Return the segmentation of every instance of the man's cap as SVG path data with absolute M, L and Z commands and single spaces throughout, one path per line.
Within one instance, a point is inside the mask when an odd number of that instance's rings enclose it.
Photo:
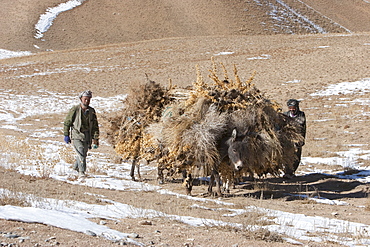
M 87 91 L 84 91 L 80 93 L 79 98 L 81 98 L 85 96 L 86 97 L 92 98 L 92 92 L 89 90 L 85 90 Z
M 299 105 L 299 101 L 295 99 L 289 99 L 287 102 L 287 106 L 289 107 L 290 106 L 294 106 L 298 107 Z

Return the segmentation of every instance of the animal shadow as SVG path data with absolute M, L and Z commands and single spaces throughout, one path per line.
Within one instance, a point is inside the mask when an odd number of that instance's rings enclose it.
M 316 173 L 300 176 L 289 179 L 279 178 L 269 178 L 244 181 L 236 186 L 236 196 L 242 196 L 263 199 L 279 199 L 284 198 L 288 201 L 297 200 L 301 200 L 308 197 L 324 198 L 334 200 L 334 199 L 353 198 L 366 198 L 370 193 L 370 183 L 363 183 L 359 181 L 340 178 L 340 176 L 331 175 Z

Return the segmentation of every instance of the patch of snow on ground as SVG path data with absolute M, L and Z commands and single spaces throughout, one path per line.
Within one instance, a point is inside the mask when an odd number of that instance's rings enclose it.
M 311 96 L 325 96 L 336 95 L 343 94 L 341 95 L 348 94 L 353 94 L 355 93 L 361 95 L 370 92 L 370 78 L 366 78 L 360 81 L 350 82 L 344 82 L 328 86 L 327 89 L 317 92 L 311 94 Z
M 231 55 L 235 53 L 236 52 L 218 52 L 220 53 L 214 54 L 214 56 L 227 55 Z
M 49 29 L 53 22 L 56 17 L 61 13 L 72 9 L 82 4 L 85 0 L 71 0 L 67 2 L 59 4 L 57 7 L 49 8 L 47 9 L 46 13 L 42 14 L 39 19 L 36 25 L 35 24 L 35 28 L 37 31 L 35 38 L 40 39 L 43 37 L 43 33 L 47 31 Z
M 0 207 L 0 218 L 28 222 L 36 222 L 85 233 L 92 232 L 99 236 L 115 241 L 124 239 L 135 244 L 142 245 L 142 244 L 131 239 L 129 234 L 124 233 L 110 229 L 108 227 L 99 225 L 88 220 L 90 218 L 104 218 L 120 220 L 124 218 L 147 218 L 164 217 L 173 220 L 179 221 L 196 227 L 201 226 L 228 226 L 236 228 L 241 228 L 246 226 L 225 221 L 185 216 L 170 215 L 157 211 L 148 209 L 136 208 L 130 205 L 103 198 L 99 199 L 109 203 L 105 205 L 88 204 L 76 201 L 65 201 L 46 198 L 30 200 L 34 207 L 17 207 L 8 205 Z M 271 222 L 263 226 L 249 226 L 254 229 L 263 228 L 293 237 L 299 240 L 321 242 L 330 240 L 344 245 L 361 244 L 370 244 L 370 239 L 366 238 L 370 229 L 369 225 L 334 219 L 327 218 L 316 216 L 308 216 L 301 214 L 294 214 L 276 210 L 247 206 L 246 208 L 237 210 L 224 208 L 218 210 L 229 211 L 231 214 L 224 214 L 225 217 L 231 217 L 250 212 L 261 212 L 265 214 L 266 222 Z M 340 238 L 340 234 L 344 232 L 353 236 L 364 236 L 359 240 L 348 238 L 344 240 Z M 311 237 L 313 232 L 320 233 L 326 233 L 321 236 Z M 194 207 L 206 210 L 211 210 L 207 208 L 195 205 Z M 3 189 L 0 194 L 7 193 Z
M 79 184 L 92 187 L 122 190 L 152 191 L 196 201 L 204 201 L 225 206 L 232 204 L 220 200 L 192 197 L 165 190 L 160 187 L 141 182 L 132 181 L 130 175 L 130 163 L 113 164 L 107 154 L 95 150 L 90 152 L 88 158 L 88 164 L 93 163 L 97 171 L 105 171 L 104 175 L 90 175 L 83 181 L 76 180 L 76 172 L 71 169 L 72 165 L 64 160 L 61 154 L 63 152 L 73 153 L 72 146 L 64 143 L 61 134 L 60 141 L 42 140 L 45 136 L 40 133 L 44 132 L 53 135 L 62 130 L 62 126 L 52 126 L 49 131 L 44 128 L 39 130 L 34 130 L 23 143 L 30 143 L 38 139 L 37 155 L 22 158 L 22 163 L 11 163 L 15 155 L 19 156 L 23 154 L 9 153 L 4 153 L 0 155 L 1 164 L 5 167 L 11 167 L 20 173 L 41 176 L 43 172 L 52 178 L 74 184 Z M 353 238 L 344 239 L 339 236 L 348 230 L 352 233 L 370 231 L 369 226 L 347 221 L 339 221 L 321 217 L 312 217 L 299 214 L 295 214 L 261 208 L 254 208 L 264 212 L 273 220 L 270 225 L 262 226 L 270 230 L 283 233 L 296 240 L 309 240 L 318 242 L 329 240 L 345 245 L 359 244 Z M 120 214 L 105 207 L 104 212 L 96 205 L 86 205 L 80 202 L 74 202 L 74 210 L 54 206 L 49 209 L 42 205 L 37 205 L 31 208 L 24 208 L 9 206 L 0 207 L 0 217 L 6 219 L 13 219 L 23 221 L 36 221 L 42 223 L 78 231 L 72 224 L 64 225 L 61 221 L 67 218 L 81 224 L 84 231 L 89 230 L 102 235 L 107 234 L 116 238 L 126 238 L 127 234 L 121 233 L 93 224 L 86 219 L 86 208 L 94 208 L 93 215 L 104 215 L 108 217 L 118 219 L 124 217 L 128 206 L 114 202 L 115 209 L 119 208 Z M 26 96 L 0 90 L 0 126 L 10 126 L 28 133 L 18 122 L 28 116 L 51 114 L 46 109 L 59 109 L 57 113 L 66 113 L 71 106 L 79 102 L 77 96 L 70 96 L 52 92 L 40 91 L 38 96 Z M 357 163 L 357 158 L 368 158 L 370 151 L 362 150 L 357 146 L 353 146 L 346 152 L 337 153 L 335 158 L 302 157 L 303 166 L 310 163 L 322 163 L 341 164 L 345 167 L 351 166 L 359 170 L 359 174 L 349 174 L 341 173 L 336 175 L 344 178 L 370 182 L 370 167 L 363 167 Z M 235 227 L 242 227 L 226 221 L 216 221 L 207 219 L 173 215 L 167 215 L 161 212 L 153 211 L 147 211 L 147 217 L 165 217 L 195 226 L 214 225 L 231 225 Z M 94 96 L 91 104 L 99 113 L 99 109 L 108 109 L 113 111 L 122 106 L 122 101 L 126 95 L 120 95 L 114 97 L 106 98 Z M 335 205 L 340 205 L 341 201 L 332 201 L 321 197 L 317 202 Z M 153 167 L 143 164 L 140 169 L 143 173 L 153 171 Z M 370 244 L 370 236 L 364 233 L 361 244 Z M 224 215 L 229 216 L 243 213 L 243 211 L 228 210 L 231 212 Z M 341 88 L 352 88 L 351 86 L 343 84 Z M 311 237 L 318 232 L 319 236 Z M 47 217 L 37 217 L 39 214 Z M 33 126 L 26 125 L 27 129 Z M 246 207 L 245 211 L 252 210 Z M 134 210 L 139 213 L 143 210 Z M 59 214 L 62 218 L 55 216 Z M 38 161 L 41 157 L 42 162 Z
M 247 58 L 247 60 L 259 60 L 270 59 L 271 57 L 271 55 L 263 54 L 260 56 Z
M 61 93 L 41 92 L 39 96 L 29 95 L 13 94 L 0 89 L 0 120 L 11 124 L 30 116 L 50 114 L 50 109 L 53 109 L 53 112 L 57 114 L 66 112 L 74 105 L 79 104 L 78 96 L 67 96 Z M 99 114 L 99 109 L 104 109 L 107 111 L 117 111 L 123 107 L 123 101 L 127 95 L 119 95 L 107 98 L 97 97 L 93 96 L 93 100 L 92 107 L 96 108 L 96 109 Z
M 0 59 L 4 59 L 14 57 L 28 56 L 32 54 L 31 52 L 27 51 L 11 51 L 3 49 L 0 49 Z
M 300 83 L 301 81 L 302 80 L 295 79 L 290 81 L 284 82 L 288 84 L 293 83 Z
M 308 18 L 307 17 L 302 15 L 293 9 L 284 2 L 281 0 L 277 0 L 277 4 L 278 3 L 284 7 L 287 11 L 289 11 L 300 19 L 307 23 L 311 26 L 319 33 L 323 33 L 323 34 L 327 33 L 323 28 L 316 24 Z

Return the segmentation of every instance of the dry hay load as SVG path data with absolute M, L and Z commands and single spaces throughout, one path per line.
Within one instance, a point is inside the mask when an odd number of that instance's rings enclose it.
M 254 74 L 246 82 L 242 82 L 234 65 L 234 79 L 230 79 L 225 68 L 221 63 L 225 77 L 221 80 L 217 74 L 217 67 L 214 62 L 210 72 L 211 84 L 206 83 L 198 69 L 197 80 L 193 84 L 192 90 L 188 90 L 188 96 L 184 99 L 175 99 L 169 89 L 165 89 L 152 82 L 133 91 L 128 97 L 116 140 L 115 151 L 125 159 L 131 159 L 144 158 L 148 160 L 156 160 L 158 164 L 158 174 L 162 180 L 163 170 L 185 170 L 192 173 L 196 167 L 199 176 L 216 175 L 219 171 L 223 177 L 233 174 L 237 171 L 246 174 L 255 174 L 262 176 L 268 173 L 278 176 L 284 169 L 284 164 L 292 164 L 295 158 L 294 153 L 294 141 L 302 140 L 297 130 L 298 126 L 292 121 L 281 113 L 281 107 L 276 103 L 266 98 L 264 94 L 252 84 Z M 242 151 L 238 151 L 238 156 L 242 161 L 242 165 L 231 164 L 227 158 L 231 160 L 229 147 L 232 141 L 238 143 Z M 225 142 L 228 145 L 225 152 Z
M 179 170 L 186 170 L 191 173 L 196 168 L 203 173 L 198 176 L 207 176 L 214 172 L 220 172 L 223 177 L 230 177 L 236 170 L 242 174 L 255 174 L 262 176 L 268 173 L 278 177 L 288 164 L 292 164 L 296 157 L 294 153 L 295 149 L 294 143 L 302 140 L 298 130 L 299 126 L 293 121 L 281 113 L 281 107 L 276 103 L 266 98 L 252 83 L 254 74 L 245 82 L 241 81 L 234 65 L 234 80 L 229 78 L 225 67 L 221 64 L 224 71 L 224 79 L 220 79 L 217 75 L 217 67 L 215 63 L 210 73 L 212 84 L 205 83 L 198 69 L 197 81 L 193 83 L 193 89 L 186 100 L 174 102 L 165 109 L 173 109 L 169 118 L 166 113 L 159 122 L 149 125 L 147 132 L 165 148 L 158 162 L 159 177 L 163 175 L 161 171 L 166 169 Z M 226 137 L 229 142 L 235 129 L 237 134 L 234 138 L 240 142 L 240 148 L 239 155 L 243 162 L 242 166 L 234 167 L 227 162 L 223 163 L 225 152 L 222 152 L 222 145 Z M 231 160 L 230 149 L 228 155 Z
M 153 139 L 145 133 L 145 129 L 152 123 L 160 120 L 164 106 L 168 104 L 173 100 L 170 96 L 170 91 L 172 90 L 172 86 L 170 84 L 169 88 L 165 88 L 153 81 L 148 80 L 146 84 L 132 86 L 125 101 L 123 102 L 125 107 L 116 117 L 109 120 L 111 124 L 111 128 L 110 132 L 113 137 L 111 141 L 114 146 L 116 153 L 120 155 L 123 160 L 133 160 L 133 169 L 139 159 L 152 160 L 158 155 L 158 148 L 156 148 L 156 143 L 152 143 Z M 134 171 L 132 168 L 131 173 L 132 178 L 134 179 Z

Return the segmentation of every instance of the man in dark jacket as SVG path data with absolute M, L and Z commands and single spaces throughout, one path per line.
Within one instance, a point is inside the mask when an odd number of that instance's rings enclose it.
M 302 151 L 302 146 L 305 144 L 304 139 L 305 141 L 306 129 L 306 120 L 305 113 L 299 109 L 299 101 L 295 99 L 290 99 L 287 101 L 287 105 L 289 110 L 283 113 L 291 118 L 292 118 L 298 123 L 299 127 L 299 132 L 302 136 L 302 141 L 295 143 L 295 148 L 296 148 L 295 152 L 296 158 L 294 162 L 291 166 L 287 166 L 286 169 L 284 177 L 287 178 L 291 178 L 295 176 L 294 174 L 300 164 Z
M 67 144 L 72 142 L 73 145 L 77 154 L 76 161 L 74 169 L 79 172 L 79 178 L 85 177 L 86 165 L 86 160 L 88 149 L 95 148 L 99 147 L 99 128 L 96 114 L 95 109 L 89 106 L 92 95 L 91 91 L 88 90 L 83 92 L 79 96 L 80 104 L 72 107 L 68 113 L 64 122 L 64 140 Z

